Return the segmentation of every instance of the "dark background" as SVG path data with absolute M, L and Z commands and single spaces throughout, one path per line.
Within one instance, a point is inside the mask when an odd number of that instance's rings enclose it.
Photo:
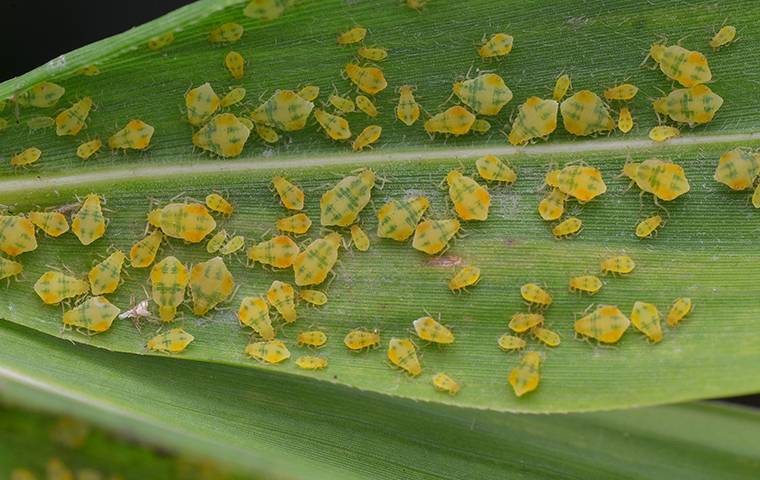
M 118 2 L 111 0 L 44 0 L 40 1 L 24 0 L 0 0 L 0 82 L 25 73 L 64 53 L 139 25 L 192 2 L 191 0 L 130 0 Z M 724 399 L 736 403 L 760 407 L 760 394 Z

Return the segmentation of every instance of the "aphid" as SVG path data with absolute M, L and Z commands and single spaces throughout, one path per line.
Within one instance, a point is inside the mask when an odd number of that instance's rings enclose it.
M 18 262 L 6 259 L 7 258 L 0 257 L 0 280 L 8 278 L 15 276 L 19 274 L 23 271 L 23 265 Z
M 361 351 L 361 350 L 374 348 L 380 344 L 380 336 L 377 330 L 369 331 L 362 328 L 354 329 L 348 332 L 344 338 L 344 343 L 349 350 L 356 351 Z
M 266 301 L 261 297 L 244 297 L 241 302 L 238 312 L 238 318 L 241 325 L 249 326 L 260 336 L 265 340 L 273 340 L 275 336 L 269 313 L 269 307 Z
M 540 308 L 545 308 L 551 305 L 553 300 L 551 295 L 548 292 L 538 285 L 534 283 L 527 283 L 522 285 L 520 289 L 521 295 L 524 300 L 530 304 L 536 305 Z
M 630 317 L 630 321 L 634 327 L 646 335 L 651 342 L 656 343 L 660 342 L 663 337 L 663 333 L 660 322 L 660 315 L 655 305 L 639 301 L 635 301 Z
M 160 227 L 164 234 L 169 237 L 181 239 L 191 243 L 197 243 L 201 241 L 212 231 L 216 228 L 216 222 L 204 205 L 197 203 L 171 203 L 161 208 L 158 215 Z
M 358 224 L 353 224 L 350 229 L 350 232 L 353 244 L 355 245 L 358 250 L 363 252 L 368 250 L 370 246 L 370 242 L 367 235 L 361 228 Z
M 26 121 L 26 124 L 29 129 L 33 131 L 38 130 L 49 128 L 56 124 L 56 122 L 53 118 L 46 116 L 37 116 L 31 118 Z
M 254 358 L 264 363 L 272 364 L 276 364 L 290 358 L 290 352 L 282 341 L 278 340 L 271 340 L 249 343 L 245 348 L 245 353 Z
M 310 229 L 312 222 L 308 215 L 303 213 L 299 213 L 294 215 L 279 219 L 276 222 L 276 227 L 278 230 L 297 234 L 304 234 Z
M 421 317 L 413 321 L 413 327 L 417 336 L 421 339 L 432 343 L 443 344 L 450 344 L 454 343 L 455 338 L 451 330 L 429 316 Z
M 222 229 L 217 232 L 214 235 L 206 244 L 206 251 L 209 253 L 214 253 L 218 252 L 221 247 L 227 242 L 227 230 Z
M 349 62 L 344 69 L 346 76 L 362 91 L 370 95 L 374 95 L 387 88 L 387 82 L 382 71 L 376 67 L 363 67 Z
M 471 131 L 481 134 L 487 133 L 491 129 L 491 125 L 488 121 L 484 119 L 479 119 L 477 117 L 475 121 L 471 127 Z
M 538 352 L 527 352 L 521 359 L 519 365 L 511 370 L 508 377 L 508 380 L 513 389 L 516 396 L 519 397 L 534 390 L 538 387 L 540 379 L 540 371 L 541 357 Z
M 585 203 L 602 194 L 607 191 L 607 187 L 602 177 L 600 170 L 594 167 L 577 165 L 569 165 L 562 169 L 557 177 L 557 185 L 551 185 L 558 188 L 564 193 L 575 198 L 581 203 Z
M 636 265 L 633 259 L 627 255 L 616 255 L 602 259 L 600 263 L 600 267 L 603 273 L 627 274 L 633 271 Z
M 189 90 L 185 96 L 185 104 L 187 111 L 187 117 L 190 124 L 194 126 L 199 126 L 204 124 L 220 107 L 220 100 L 209 83 L 207 82 L 196 88 Z
M 82 75 L 87 76 L 96 76 L 100 74 L 101 72 L 99 68 L 95 65 L 89 65 L 79 69 L 79 73 Z
M 480 279 L 480 268 L 468 265 L 456 272 L 450 280 L 447 287 L 453 292 L 466 289 L 466 287 L 476 285 Z
M 83 160 L 87 160 L 101 149 L 102 145 L 101 139 L 97 138 L 83 143 L 78 146 L 76 152 L 77 156 Z
M 305 301 L 313 305 L 320 306 L 326 304 L 328 299 L 326 294 L 322 292 L 317 290 L 307 289 L 302 289 L 299 293 L 300 298 Z
M 327 368 L 328 364 L 328 359 L 324 357 L 316 356 L 301 356 L 296 359 L 296 364 L 299 368 L 307 370 L 318 370 L 322 369 Z
M 235 87 L 228 92 L 225 96 L 221 98 L 220 102 L 220 106 L 224 108 L 237 104 L 245 98 L 246 92 L 245 88 L 241 87 Z
M 617 306 L 605 305 L 601 305 L 594 311 L 575 321 L 574 325 L 574 329 L 577 334 L 595 339 L 600 342 L 609 344 L 616 343 L 622 336 L 628 328 L 630 324 L 630 320 L 623 314 Z
M 662 44 L 655 44 L 651 46 L 649 54 L 659 66 L 662 72 L 668 77 L 678 82 L 685 87 L 690 87 L 696 85 L 705 83 L 711 81 L 712 75 L 706 58 L 702 53 L 695 51 L 690 51 L 678 45 L 672 45 L 668 47 Z
M 188 269 L 174 256 L 170 256 L 163 259 L 152 268 L 150 275 L 150 279 L 152 287 L 152 299 L 158 305 L 160 319 L 164 322 L 172 322 L 176 315 L 176 308 L 183 303 L 186 289 L 189 279 Z
M 734 41 L 736 37 L 737 32 L 735 26 L 726 25 L 721 28 L 712 38 L 709 43 L 709 45 L 713 50 L 717 50 L 722 47 L 728 45 Z
M 570 236 L 579 233 L 582 228 L 582 222 L 579 218 L 575 217 L 568 217 L 563 221 L 556 225 L 552 229 L 552 234 L 557 238 L 562 238 Z
M 317 285 L 323 282 L 337 261 L 338 254 L 338 250 L 342 242 L 342 238 L 340 234 L 333 232 L 322 238 L 314 240 L 306 249 L 297 255 L 293 263 L 295 274 L 295 281 L 297 286 Z
M 630 111 L 628 107 L 622 107 L 619 112 L 617 125 L 619 130 L 624 133 L 628 133 L 633 127 L 633 119 Z
M 449 394 L 453 396 L 457 394 L 460 390 L 460 385 L 451 377 L 443 372 L 439 372 L 433 376 L 432 380 L 433 386 L 438 390 Z
M 669 117 L 676 122 L 686 123 L 692 127 L 696 125 L 710 122 L 723 104 L 723 98 L 716 94 L 706 85 L 696 85 L 691 87 L 673 90 L 667 96 L 656 99 L 653 103 L 654 111 Z M 660 141 L 652 137 L 652 133 L 650 131 L 650 139 Z
M 476 118 L 474 115 L 465 108 L 457 105 L 450 108 L 433 116 L 426 121 L 424 125 L 426 132 L 430 135 L 437 133 L 449 134 L 457 136 L 465 134 L 469 132 Z
M 245 243 L 245 238 L 241 235 L 237 235 L 232 238 L 220 248 L 219 253 L 222 255 L 230 255 L 237 252 L 244 247 Z
M 121 271 L 126 257 L 122 251 L 117 250 L 104 260 L 93 267 L 88 274 L 88 278 L 90 285 L 90 290 L 93 295 L 100 295 L 112 293 L 118 288 L 121 280 Z
M 366 96 L 362 95 L 358 95 L 355 101 L 356 105 L 359 109 L 370 117 L 376 117 L 379 113 L 376 107 L 372 101 Z
M 475 163 L 478 173 L 484 180 L 491 181 L 504 182 L 510 184 L 515 182 L 517 178 L 517 173 L 507 164 L 497 157 L 492 155 L 487 155 L 477 159 Z
M 158 50 L 165 47 L 169 45 L 174 42 L 174 37 L 173 32 L 166 32 L 166 33 L 153 37 L 149 39 L 147 45 L 149 49 L 154 50 Z
M 347 31 L 340 34 L 337 38 L 337 43 L 340 45 L 347 45 L 357 43 L 362 41 L 365 37 L 367 33 L 366 28 L 356 26 Z
M 192 297 L 193 305 L 193 313 L 198 316 L 202 316 L 220 303 L 224 301 L 233 293 L 235 286 L 234 280 L 221 257 L 215 257 L 207 261 L 195 264 L 190 271 L 189 285 Z
M 130 260 L 132 268 L 145 268 L 151 265 L 155 259 L 159 248 L 163 239 L 163 234 L 161 230 L 155 230 L 142 239 L 137 241 L 130 249 Z
M 431 255 L 438 253 L 446 249 L 450 240 L 459 232 L 461 225 L 457 219 L 435 220 L 428 219 L 418 224 L 415 229 L 413 242 L 412 244 L 415 249 Z
M 509 142 L 513 145 L 522 145 L 534 139 L 539 138 L 546 137 L 556 130 L 557 124 L 557 114 L 559 106 L 558 102 L 554 100 L 544 99 L 534 96 L 529 98 L 518 108 L 518 114 L 512 125 L 508 138 Z
M 604 98 L 608 100 L 615 100 L 628 101 L 633 99 L 639 91 L 638 87 L 628 83 L 624 83 L 619 85 L 606 89 L 603 93 Z
M 303 331 L 298 333 L 297 340 L 299 346 L 321 347 L 325 345 L 327 341 L 327 337 L 325 333 L 318 330 L 312 331 Z
M 513 95 L 511 91 L 504 82 L 503 78 L 496 74 L 492 73 L 480 75 L 476 78 L 453 83 L 452 89 L 454 94 L 477 114 L 484 115 L 497 115 L 506 104 L 512 99 Z
M 387 352 L 387 357 L 392 364 L 400 368 L 412 377 L 421 374 L 422 368 L 416 353 L 416 347 L 410 340 L 406 339 L 391 338 Z
M 568 196 L 558 188 L 554 188 L 539 202 L 538 209 L 539 213 L 542 218 L 547 221 L 557 220 L 564 214 L 565 202 Z
M 101 205 L 101 200 L 99 195 L 91 193 L 87 195 L 79 210 L 72 218 L 71 230 L 77 237 L 83 245 L 88 245 L 100 238 L 105 234 L 106 226 L 106 221 L 103 215 Z
M 503 33 L 494 34 L 486 41 L 484 35 L 483 44 L 479 49 L 478 54 L 483 58 L 503 57 L 510 53 L 513 47 L 513 36 Z
M 208 41 L 211 43 L 230 43 L 238 41 L 242 36 L 244 32 L 243 26 L 239 24 L 230 22 L 223 24 L 208 33 Z
M 254 126 L 256 132 L 259 137 L 266 142 L 272 144 L 279 142 L 279 135 L 273 128 L 263 125 L 256 123 Z
M 31 165 L 39 160 L 42 154 L 41 150 L 35 147 L 30 147 L 19 153 L 12 156 L 10 160 L 10 165 L 16 167 Z
M 615 127 L 615 122 L 609 112 L 607 107 L 598 95 L 588 90 L 581 90 L 562 102 L 560 106 L 560 111 L 562 115 L 564 128 L 570 133 L 577 136 L 586 136 L 601 132 L 613 130 Z
M 268 21 L 273 20 L 279 17 L 284 13 L 285 9 L 291 6 L 294 0 L 251 0 L 243 11 L 244 15 L 251 18 L 260 19 Z
M 568 74 L 561 74 L 557 79 L 554 86 L 552 94 L 553 99 L 557 102 L 561 101 L 565 96 L 571 87 L 571 80 Z
M 54 211 L 49 212 L 30 212 L 28 215 L 30 221 L 37 227 L 44 231 L 48 235 L 52 237 L 58 237 L 69 230 L 70 227 L 66 218 L 62 213 Z
M 80 296 L 89 292 L 90 287 L 87 281 L 70 276 L 57 271 L 47 271 L 39 277 L 34 286 L 34 290 L 45 304 L 57 304 L 64 300 Z
M 56 132 L 57 136 L 77 135 L 85 125 L 86 120 L 92 107 L 93 103 L 91 97 L 85 97 L 66 109 L 59 113 L 55 118 Z
M 307 85 L 300 89 L 297 94 L 305 100 L 311 102 L 319 96 L 320 88 L 317 86 Z
M 522 350 L 526 345 L 526 341 L 519 337 L 511 335 L 505 334 L 500 336 L 497 342 L 499 348 L 505 351 L 511 351 Z
M 167 353 L 178 353 L 184 351 L 187 346 L 194 340 L 194 336 L 187 332 L 181 328 L 174 328 L 166 332 L 157 335 L 148 340 L 147 347 L 149 350 Z
M 430 205 L 429 200 L 423 196 L 419 196 L 411 199 L 393 200 L 388 201 L 377 213 L 378 223 L 377 236 L 381 238 L 388 238 L 399 241 L 403 241 L 409 238 L 414 232 L 419 221 Z
M 358 216 L 368 203 L 375 183 L 375 172 L 370 169 L 364 169 L 356 175 L 349 175 L 340 180 L 334 187 L 323 194 L 320 200 L 321 222 L 322 226 L 331 226 L 335 225 L 345 227 L 353 224 Z
M 531 329 L 532 335 L 542 343 L 550 347 L 556 347 L 560 345 L 561 341 L 559 334 L 549 329 L 540 326 L 536 326 Z
M 632 178 L 640 189 L 644 192 L 651 193 L 658 199 L 666 201 L 670 201 L 686 193 L 690 190 L 690 185 L 683 169 L 680 165 L 670 162 L 665 162 L 658 159 L 649 159 L 640 163 L 627 163 L 623 173 Z
M 351 137 L 351 133 L 349 123 L 345 118 L 331 114 L 320 109 L 314 109 L 314 115 L 316 120 L 329 137 L 334 140 L 344 140 Z
M 406 125 L 409 126 L 413 125 L 419 117 L 420 113 L 420 107 L 413 96 L 414 87 L 410 85 L 404 85 L 399 88 L 399 100 L 398 104 L 395 108 L 395 114 L 398 119 Z
M 427 0 L 406 0 L 405 3 L 408 8 L 415 10 L 418 12 L 421 12 L 427 2 Z
M 685 297 L 680 297 L 674 301 L 670 309 L 666 318 L 667 324 L 671 327 L 677 326 L 691 311 L 693 307 L 691 298 Z
M 37 480 L 37 476 L 30 470 L 25 468 L 14 468 L 10 473 L 9 480 Z
M 603 284 L 601 280 L 595 275 L 583 275 L 570 278 L 569 283 L 569 289 L 572 291 L 578 291 L 588 293 L 592 295 L 598 292 L 602 288 Z
M 46 465 L 47 480 L 72 480 L 74 476 L 73 472 L 58 458 L 53 457 L 49 459 Z
M 295 294 L 293 287 L 288 283 L 274 280 L 267 292 L 267 300 L 278 312 L 286 323 L 292 323 L 296 321 Z
M 205 197 L 205 203 L 208 209 L 215 211 L 224 215 L 231 215 L 234 213 L 234 209 L 232 205 L 223 197 L 219 194 L 215 193 L 211 193 Z
M 63 313 L 63 325 L 86 329 L 92 332 L 99 333 L 106 331 L 111 327 L 113 320 L 117 317 L 120 312 L 119 308 L 110 303 L 105 297 L 100 296 L 96 296 L 87 299 L 86 301 L 74 308 Z
M 16 97 L 16 101 L 20 106 L 25 107 L 48 108 L 54 106 L 65 93 L 64 87 L 51 82 L 42 82 L 33 86 Z
M 250 115 L 251 120 L 258 124 L 262 124 L 285 131 L 294 131 L 303 129 L 314 107 L 312 102 L 304 99 L 295 92 L 290 90 L 279 90 L 263 104 L 254 110 Z
M 382 127 L 377 125 L 369 125 L 362 130 L 357 136 L 352 144 L 352 149 L 355 151 L 360 151 L 367 147 L 368 147 L 375 143 L 380 138 L 382 131 Z
M 758 184 L 754 191 L 751 199 L 752 205 L 756 208 L 760 209 L 760 184 Z
M 126 126 L 112 135 L 108 140 L 108 144 L 111 149 L 128 149 L 143 150 L 147 148 L 150 144 L 151 139 L 154 132 L 154 127 L 138 119 L 133 119 L 128 122 Z
M 36 250 L 38 245 L 36 240 L 35 229 L 33 222 L 25 217 L 0 215 L 0 251 L 10 256 L 16 256 L 22 253 Z
M 247 252 L 247 258 L 254 262 L 259 262 L 265 265 L 270 265 L 276 268 L 289 268 L 293 263 L 300 252 L 300 247 L 289 237 L 284 235 L 274 236 L 271 240 L 264 241 L 250 247 Z
M 527 331 L 536 326 L 542 325 L 544 321 L 544 316 L 539 313 L 528 313 L 518 312 L 512 316 L 508 325 L 510 329 L 517 333 L 522 333 Z
M 385 48 L 377 47 L 361 47 L 357 49 L 357 55 L 367 60 L 377 62 L 385 60 L 389 54 Z
M 663 218 L 658 214 L 656 214 L 646 218 L 637 224 L 635 231 L 636 236 L 639 238 L 647 238 L 652 236 L 655 232 L 663 223 Z
M 350 98 L 339 96 L 341 95 L 333 94 L 328 97 L 328 102 L 343 113 L 349 113 L 354 112 L 356 107 L 353 100 Z
M 721 154 L 714 176 L 715 180 L 728 186 L 732 189 L 737 191 L 752 188 L 755 179 L 760 173 L 760 155 L 754 153 L 745 149 L 737 148 Z
M 231 75 L 234 79 L 239 80 L 243 78 L 244 74 L 245 64 L 245 59 L 239 52 L 231 51 L 225 56 L 224 63 Z

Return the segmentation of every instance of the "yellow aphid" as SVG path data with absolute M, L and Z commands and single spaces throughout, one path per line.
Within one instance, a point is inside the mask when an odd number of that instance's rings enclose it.
M 355 101 L 356 105 L 359 109 L 370 117 L 376 117 L 379 113 L 376 107 L 372 101 L 366 96 L 362 95 L 358 95 Z
M 460 100 L 471 108 L 476 114 L 485 115 L 497 115 L 506 104 L 512 99 L 513 95 L 500 76 L 493 73 L 489 73 L 480 75 L 476 78 L 454 83 L 452 88 L 453 92 Z
M 277 176 L 272 179 L 273 186 L 274 186 L 284 207 L 290 210 L 302 210 L 304 206 L 304 194 L 303 190 L 286 179 L 281 176 Z
M 102 213 L 101 200 L 97 194 L 88 194 L 77 213 L 72 218 L 71 230 L 77 237 L 83 245 L 88 245 L 100 238 L 105 234 L 106 226 L 106 221 Z
M 603 285 L 602 281 L 595 275 L 583 275 L 570 278 L 569 283 L 569 287 L 571 291 L 578 291 L 588 293 L 593 295 L 601 289 Z
M 438 253 L 444 250 L 448 247 L 448 242 L 459 232 L 461 225 L 457 219 L 433 220 L 429 219 L 419 223 L 416 227 L 412 245 L 415 249 L 431 255 Z
M 51 82 L 43 82 L 35 85 L 17 96 L 16 100 L 19 105 L 25 107 L 29 107 L 46 108 L 54 106 L 63 95 L 65 91 L 64 87 Z
M 303 213 L 299 213 L 291 216 L 279 219 L 276 222 L 276 227 L 278 230 L 297 234 L 304 234 L 310 229 L 312 222 L 308 215 Z
M 258 124 L 262 124 L 285 131 L 294 131 L 303 129 L 314 107 L 312 102 L 304 99 L 295 92 L 290 90 L 278 90 L 274 95 L 250 114 L 251 120 Z
M 145 268 L 151 265 L 155 259 L 159 248 L 163 239 L 163 234 L 161 230 L 155 230 L 142 239 L 137 241 L 130 249 L 130 260 L 132 268 Z
M 113 321 L 120 312 L 120 309 L 109 302 L 105 297 L 100 296 L 96 296 L 88 299 L 78 306 L 68 311 L 63 314 L 63 325 L 82 328 L 95 333 L 100 333 L 108 330 L 111 326 Z
M 90 286 L 90 290 L 93 295 L 100 295 L 112 293 L 118 288 L 121 280 L 121 271 L 126 257 L 122 251 L 117 250 L 104 260 L 93 267 L 88 274 L 88 278 Z
M 556 225 L 552 228 L 552 234 L 557 238 L 561 238 L 573 235 L 579 233 L 582 228 L 582 222 L 579 218 L 575 217 L 569 217 L 560 223 Z
M 187 111 L 187 117 L 190 124 L 194 126 L 199 126 L 204 124 L 220 107 L 220 100 L 209 83 L 207 82 L 196 88 L 189 90 L 185 96 L 185 104 Z
M 58 237 L 69 230 L 70 227 L 66 218 L 61 212 L 50 211 L 52 212 L 29 212 L 29 220 L 37 227 L 44 231 L 48 235 L 54 237 Z
M 10 165 L 16 167 L 31 165 L 39 160 L 42 154 L 41 150 L 35 147 L 30 147 L 19 153 L 12 156 L 10 160 Z
M 574 329 L 577 334 L 595 339 L 600 342 L 609 344 L 616 343 L 622 336 L 628 328 L 630 324 L 630 320 L 616 306 L 602 305 L 594 311 L 575 321 L 574 325 Z
M 523 333 L 538 325 L 542 325 L 544 321 L 544 316 L 539 313 L 528 313 L 518 312 L 512 316 L 508 325 L 510 329 L 518 333 Z
M 230 255 L 242 249 L 245 245 L 245 238 L 241 235 L 237 235 L 232 238 L 220 248 L 219 253 L 222 255 Z
M 316 99 L 319 95 L 320 89 L 318 86 L 311 85 L 307 85 L 300 89 L 297 94 L 305 100 L 311 102 Z
M 424 195 L 410 199 L 396 200 L 391 200 L 384 205 L 377 213 L 378 222 L 377 235 L 381 238 L 388 238 L 399 241 L 403 241 L 409 238 L 415 231 L 417 224 L 430 205 L 429 201 Z
M 314 240 L 305 250 L 297 255 L 293 263 L 295 274 L 295 281 L 297 286 L 317 285 L 323 282 L 337 261 L 338 254 L 338 250 L 342 242 L 342 237 L 337 233 L 333 232 L 322 238 Z
M 413 327 L 417 336 L 423 340 L 433 343 L 442 344 L 450 344 L 454 343 L 455 338 L 451 330 L 429 316 L 421 317 L 413 321 Z
M 639 91 L 638 87 L 628 83 L 624 83 L 607 89 L 603 92 L 603 96 L 608 100 L 617 100 L 628 101 L 633 99 Z
M 318 370 L 322 369 L 327 368 L 328 364 L 328 359 L 324 357 L 316 356 L 301 356 L 296 360 L 296 364 L 299 368 L 307 370 Z
M 571 87 L 571 80 L 568 74 L 561 74 L 557 79 L 554 86 L 552 94 L 553 99 L 557 102 L 561 101 L 565 96 Z
M 174 35 L 173 32 L 168 32 L 163 34 L 153 37 L 149 39 L 147 44 L 149 49 L 154 50 L 158 50 L 173 43 L 174 39 Z
M 49 128 L 56 124 L 56 122 L 53 118 L 46 116 L 38 116 L 30 118 L 26 121 L 26 125 L 31 131 L 38 130 Z
M 632 178 L 640 189 L 645 192 L 651 193 L 660 200 L 670 201 L 686 193 L 690 190 L 690 185 L 683 169 L 680 165 L 655 159 L 649 159 L 638 164 L 630 163 L 627 165 L 628 173 L 636 173 Z
M 723 98 L 716 94 L 706 85 L 697 85 L 687 88 L 677 89 L 671 92 L 667 96 L 659 98 L 652 103 L 656 112 L 667 116 L 676 122 L 686 123 L 693 126 L 710 122 L 723 103 Z
M 691 311 L 693 307 L 691 298 L 685 297 L 680 297 L 675 300 L 670 309 L 666 318 L 667 323 L 670 327 L 674 327 L 680 323 Z
M 272 340 L 268 341 L 254 342 L 247 345 L 244 352 L 251 357 L 268 364 L 276 364 L 290 358 L 290 352 L 282 341 L 278 340 Z
M 539 138 L 546 137 L 556 130 L 557 124 L 557 114 L 559 106 L 558 102 L 554 100 L 544 99 L 534 96 L 529 98 L 518 108 L 518 114 L 512 125 L 508 138 L 509 142 L 513 145 L 522 145 L 534 139 Z
M 395 114 L 398 119 L 406 125 L 409 126 L 413 125 L 419 117 L 420 113 L 420 107 L 413 96 L 414 87 L 408 85 L 399 86 L 399 100 L 398 104 L 395 108 Z
M 607 107 L 598 95 L 588 90 L 583 90 L 576 93 L 562 102 L 560 106 L 560 111 L 562 115 L 564 128 L 570 133 L 577 136 L 586 136 L 605 131 L 609 131 L 615 128 L 615 123 L 609 112 Z
M 300 298 L 305 301 L 313 305 L 320 306 L 326 304 L 328 299 L 326 294 L 320 291 L 316 290 L 306 289 L 302 289 L 299 293 Z
M 352 99 L 335 94 L 333 94 L 328 97 L 328 102 L 343 113 L 349 113 L 354 112 L 356 107 Z
M 220 106 L 225 108 L 237 104 L 245 98 L 246 92 L 245 88 L 241 87 L 235 87 L 228 92 L 220 101 Z
M 31 220 L 20 216 L 10 216 L 0 215 L 0 251 L 10 256 L 16 256 L 22 253 L 32 251 L 37 249 L 37 244 L 35 232 L 35 226 Z
M 367 33 L 366 28 L 356 26 L 347 31 L 340 34 L 337 38 L 337 43 L 341 45 L 345 45 L 357 43 L 362 41 L 365 37 Z
M 257 135 L 263 140 L 268 143 L 273 144 L 278 142 L 280 138 L 279 134 L 273 128 L 263 125 L 256 123 L 254 126 Z
M 241 324 L 250 327 L 260 336 L 265 340 L 273 340 L 275 336 L 269 313 L 269 307 L 266 301 L 261 297 L 244 297 L 241 302 L 238 312 L 238 318 Z
M 56 132 L 57 136 L 77 135 L 84 126 L 93 104 L 91 97 L 84 97 L 83 99 L 75 103 L 67 109 L 59 113 L 55 118 Z
M 541 308 L 548 307 L 553 301 L 552 297 L 546 290 L 534 283 L 528 283 L 521 286 L 520 291 L 524 300 Z
M 507 164 L 497 157 L 492 155 L 488 155 L 483 157 L 478 158 L 475 163 L 478 173 L 484 180 L 511 183 L 515 182 L 517 178 L 517 173 Z
M 734 26 L 726 25 L 721 28 L 712 38 L 709 43 L 709 45 L 713 50 L 717 50 L 722 47 L 728 45 L 734 41 L 736 37 L 737 30 Z
M 215 257 L 207 261 L 195 264 L 192 268 L 190 274 L 189 284 L 192 296 L 194 314 L 200 316 L 204 315 L 209 311 L 220 303 L 226 300 L 233 292 L 235 285 L 232 274 L 230 273 L 221 257 Z
M 344 343 L 349 350 L 356 351 L 360 351 L 366 349 L 374 348 L 380 344 L 380 336 L 377 330 L 370 331 L 360 328 L 358 329 L 354 329 L 348 332 L 344 338 Z
M 351 238 L 353 243 L 359 251 L 366 251 L 370 248 L 370 243 L 369 239 L 367 235 L 361 228 L 358 224 L 353 224 L 350 229 Z
M 128 149 L 143 150 L 147 148 L 150 144 L 151 139 L 155 130 L 154 127 L 138 119 L 133 119 L 128 122 L 126 126 L 108 138 L 108 144 L 111 149 Z
M 421 12 L 427 2 L 427 0 L 405 0 L 405 3 L 408 8 L 415 10 L 418 12 Z
M 79 73 L 82 75 L 87 76 L 96 76 L 100 74 L 101 72 L 99 68 L 95 65 L 89 65 L 79 69 Z
M 98 152 L 102 148 L 102 144 L 101 139 L 97 138 L 83 143 L 78 146 L 76 152 L 77 156 L 83 160 L 87 160 L 94 154 Z
M 633 119 L 630 111 L 628 107 L 622 107 L 619 112 L 617 125 L 619 130 L 624 133 L 628 133 L 633 127 Z
M 271 285 L 267 293 L 267 300 L 278 312 L 286 323 L 292 323 L 296 321 L 295 294 L 293 287 L 288 283 L 275 280 Z
M 352 144 L 352 149 L 355 151 L 360 151 L 367 147 L 368 147 L 375 143 L 380 138 L 382 131 L 382 127 L 377 125 L 369 125 L 360 132 Z
M 183 303 L 186 289 L 189 279 L 189 274 L 187 269 L 175 256 L 170 256 L 163 259 L 152 268 L 150 275 L 150 279 L 152 287 L 152 299 L 158 305 L 160 319 L 164 322 L 172 322 L 176 315 L 176 308 Z
M 582 203 L 587 202 L 607 191 L 607 187 L 602 177 L 601 171 L 594 167 L 575 165 L 570 165 L 563 168 L 560 172 L 557 178 L 558 183 L 557 186 L 563 193 L 575 198 Z
M 643 220 L 637 224 L 635 231 L 636 236 L 640 238 L 647 238 L 652 236 L 655 232 L 663 223 L 663 219 L 660 215 L 656 214 Z
M 447 393 L 451 395 L 457 395 L 461 388 L 459 384 L 450 376 L 443 372 L 439 372 L 433 376 L 432 381 L 433 385 L 439 391 Z
M 563 215 L 565 207 L 565 202 L 568 196 L 558 188 L 554 188 L 539 202 L 538 209 L 539 213 L 542 218 L 547 221 L 557 220 Z
M 754 181 L 760 173 L 760 155 L 748 150 L 740 148 L 736 148 L 722 154 L 714 175 L 715 180 L 726 185 L 732 189 L 738 191 L 752 188 Z
M 377 47 L 361 47 L 357 49 L 357 55 L 367 60 L 377 62 L 385 60 L 389 54 L 385 48 Z
M 422 368 L 416 353 L 416 348 L 410 340 L 406 339 L 391 338 L 387 352 L 387 357 L 392 364 L 400 368 L 412 377 L 421 374 Z
M 46 466 L 47 480 L 73 480 L 74 476 L 73 472 L 58 458 L 54 457 L 48 460 Z
M 205 197 L 205 203 L 208 209 L 221 213 L 225 215 L 232 215 L 234 209 L 232 205 L 223 197 L 219 194 L 215 193 L 211 193 Z
M 23 271 L 23 266 L 21 263 L 0 257 L 0 280 L 8 278 L 15 276 L 19 274 Z
M 484 119 L 479 119 L 477 117 L 475 121 L 471 127 L 471 131 L 482 134 L 486 133 L 491 129 L 491 125 L 488 121 Z
M 244 32 L 243 26 L 233 22 L 223 24 L 211 31 L 208 36 L 208 41 L 211 43 L 230 43 L 238 41 L 242 36 Z
M 325 345 L 327 341 L 327 337 L 325 333 L 321 331 L 315 330 L 313 331 L 307 331 L 299 332 L 297 337 L 297 341 L 299 346 L 304 346 L 321 347 Z
M 322 226 L 331 226 L 335 225 L 345 227 L 353 224 L 358 216 L 368 203 L 375 183 L 375 173 L 370 169 L 365 169 L 356 175 L 349 175 L 340 180 L 334 187 L 323 194 L 320 200 L 321 222 Z
M 453 106 L 448 109 L 433 116 L 425 122 L 424 127 L 427 133 L 431 135 L 438 133 L 457 135 L 462 135 L 468 133 L 476 118 L 474 115 L 465 108 L 460 106 Z
M 560 345 L 561 341 L 559 334 L 549 329 L 539 326 L 538 326 L 531 329 L 532 335 L 542 343 L 550 347 L 556 347 Z
M 516 396 L 520 397 L 527 393 L 533 391 L 538 387 L 540 380 L 540 371 L 541 357 L 539 353 L 535 352 L 527 352 L 521 359 L 519 365 L 511 370 L 508 377 L 508 380 L 513 389 Z
M 291 6 L 294 2 L 294 0 L 253 0 L 243 9 L 243 14 L 247 17 L 269 21 L 273 20 L 281 16 L 287 8 Z
M 166 332 L 157 335 L 148 340 L 147 347 L 149 350 L 167 353 L 178 353 L 184 351 L 189 344 L 194 340 L 194 336 L 187 332 L 181 328 L 174 328 Z
M 320 109 L 314 109 L 314 115 L 316 120 L 329 137 L 334 140 L 344 140 L 351 137 L 351 133 L 349 123 L 345 118 L 331 114 Z
M 478 54 L 483 58 L 503 57 L 510 53 L 513 47 L 513 36 L 503 33 L 493 34 L 486 42 L 484 36 L 484 43 L 479 49 Z
M 662 44 L 654 44 L 650 49 L 649 54 L 659 66 L 662 72 L 668 77 L 678 82 L 685 87 L 690 87 L 696 85 L 705 83 L 711 81 L 712 75 L 706 58 L 702 53 L 695 51 L 690 51 L 678 45 L 674 45 L 667 47 Z
M 10 473 L 8 480 L 37 480 L 37 476 L 30 470 L 25 468 L 14 468 Z
M 453 292 L 466 289 L 466 287 L 476 285 L 480 279 L 480 268 L 468 265 L 456 272 L 450 280 L 447 287 Z
M 505 351 L 511 351 L 520 350 L 524 348 L 527 344 L 525 340 L 517 336 L 505 334 L 499 337 L 497 343 L 500 348 Z
M 289 236 L 279 235 L 269 240 L 261 242 L 250 247 L 247 252 L 247 258 L 254 262 L 259 262 L 265 265 L 270 265 L 276 268 L 289 268 L 293 263 L 300 252 L 298 245 Z
M 195 133 L 192 138 L 192 142 L 195 146 L 226 158 L 232 158 L 240 155 L 250 134 L 250 130 L 234 115 L 230 113 L 224 113 L 215 116 L 202 128 Z
M 376 67 L 363 67 L 349 62 L 344 69 L 346 76 L 362 91 L 370 95 L 374 95 L 387 88 L 387 82 L 382 71 Z
M 45 304 L 56 304 L 67 299 L 80 296 L 89 292 L 90 287 L 88 282 L 84 280 L 69 276 L 57 271 L 47 271 L 39 277 L 34 286 L 34 290 Z
M 234 79 L 238 80 L 242 79 L 244 75 L 245 65 L 245 59 L 239 52 L 231 51 L 225 56 L 224 63 L 231 75 Z
M 636 265 L 633 259 L 627 255 L 616 255 L 614 256 L 607 257 L 600 261 L 600 267 L 603 273 L 627 274 L 631 272 L 635 269 Z
M 634 327 L 646 335 L 651 342 L 656 343 L 660 342 L 663 337 L 663 333 L 660 322 L 660 315 L 655 305 L 639 301 L 635 301 L 630 317 L 630 321 Z

